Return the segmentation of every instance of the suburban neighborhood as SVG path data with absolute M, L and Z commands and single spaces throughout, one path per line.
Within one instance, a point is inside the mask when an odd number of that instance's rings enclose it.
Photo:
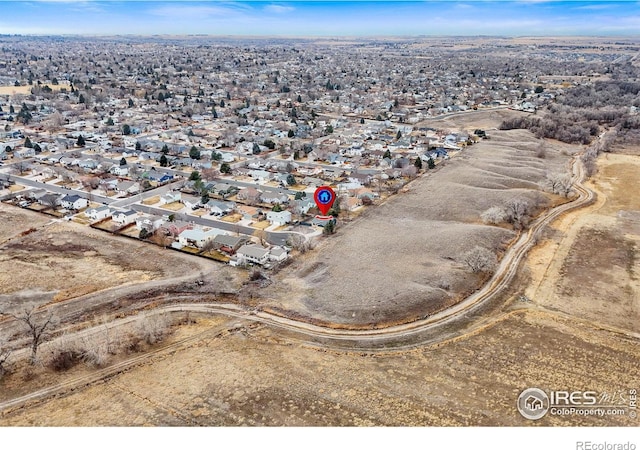
M 337 72 L 334 79 L 325 76 L 327 64 L 343 64 L 347 54 L 318 52 L 311 67 L 294 64 L 306 59 L 304 49 L 283 54 L 277 47 L 255 47 L 229 60 L 230 47 L 206 47 L 207 57 L 196 60 L 190 56 L 197 48 L 177 46 L 162 65 L 144 56 L 156 47 L 144 42 L 128 48 L 128 56 L 115 63 L 71 40 L 53 52 L 58 58 L 46 57 L 37 44 L 18 40 L 14 50 L 4 48 L 0 61 L 8 87 L 0 97 L 0 126 L 3 130 L 0 148 L 1 200 L 23 207 L 175 249 L 196 253 L 233 265 L 271 265 L 284 260 L 295 247 L 318 235 L 334 233 L 335 220 L 350 220 L 388 196 L 399 192 L 407 182 L 487 136 L 484 130 L 450 130 L 421 126 L 422 119 L 481 109 L 508 108 L 531 111 L 555 96 L 541 88 L 517 90 L 513 79 L 471 73 L 448 84 L 449 75 L 418 69 L 419 78 L 406 77 L 408 69 L 392 71 L 397 82 L 387 84 L 374 66 L 364 78 L 355 67 Z M 338 195 L 329 220 L 320 218 L 313 199 L 313 192 L 321 185 L 330 185 Z M 244 246 L 222 244 L 220 240 L 227 235 L 248 240 Z M 86 70 L 75 73 L 72 68 L 80 54 Z M 425 93 L 410 87 L 431 83 Z M 109 44 L 115 51 L 124 45 L 116 40 Z M 31 55 L 25 61 L 18 49 Z

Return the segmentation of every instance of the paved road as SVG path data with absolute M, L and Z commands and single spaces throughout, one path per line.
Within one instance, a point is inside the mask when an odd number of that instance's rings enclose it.
M 72 189 L 52 184 L 45 183 L 33 180 L 20 176 L 11 174 L 7 174 L 8 179 L 14 181 L 18 184 L 31 187 L 44 189 L 56 193 L 65 195 L 70 194 L 75 194 L 83 198 L 89 199 L 91 201 L 104 203 L 109 205 L 113 203 L 117 200 L 112 198 L 89 192 L 82 190 Z
M 204 226 L 221 229 L 233 233 L 240 233 L 251 236 L 255 235 L 257 229 L 235 223 L 231 223 L 219 220 L 209 216 L 196 216 L 177 213 L 181 220 Z M 265 238 L 271 245 L 286 245 L 294 234 L 304 235 L 300 233 L 287 231 L 283 232 L 265 231 Z M 139 204 L 135 204 L 130 207 L 136 211 L 154 215 L 163 216 L 170 212 L 161 208 Z

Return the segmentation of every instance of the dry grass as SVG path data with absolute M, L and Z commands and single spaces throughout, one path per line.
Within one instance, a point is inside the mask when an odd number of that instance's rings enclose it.
M 23 232 L 32 228 L 36 228 L 50 221 L 50 217 L 13 206 L 0 203 L 0 213 L 3 225 L 0 229 L 0 244 L 10 237 L 18 236 Z
M 258 222 L 253 222 L 251 225 L 251 227 L 256 229 L 259 230 L 264 230 L 270 226 L 272 225 L 267 221 L 260 221 Z
M 98 384 L 4 416 L 2 425 L 73 426 L 194 426 L 534 426 L 634 426 L 638 423 L 627 417 L 570 416 L 564 417 L 548 415 L 537 423 L 524 419 L 516 411 L 516 399 L 524 388 L 535 386 L 551 389 L 573 387 L 601 392 L 623 391 L 636 384 L 635 369 L 640 361 L 635 343 L 597 329 L 587 328 L 542 313 L 529 312 L 513 315 L 477 333 L 455 341 L 411 351 L 372 356 L 359 353 L 325 351 L 310 348 L 262 326 L 247 328 L 204 340 L 195 345 L 131 370 Z M 180 328 L 174 338 L 212 328 L 209 320 L 199 319 L 199 325 Z
M 475 290 L 483 278 L 476 274 L 471 274 L 462 261 L 462 256 L 477 244 L 500 253 L 515 233 L 502 227 L 481 225 L 480 215 L 491 206 L 502 205 L 514 197 L 524 197 L 533 202 L 544 202 L 548 196 L 540 191 L 539 182 L 544 180 L 547 171 L 559 171 L 566 167 L 569 157 L 561 155 L 560 148 L 550 143 L 547 159 L 536 158 L 535 152 L 539 142 L 527 131 L 489 132 L 491 138 L 468 148 L 435 170 L 411 183 L 407 192 L 390 198 L 378 206 L 366 209 L 359 218 L 345 227 L 339 227 L 336 235 L 325 241 L 320 250 L 301 261 L 295 262 L 265 294 L 271 305 L 323 320 L 351 324 L 400 322 L 422 317 L 452 305 Z M 450 281 L 449 290 L 442 289 L 439 282 L 442 278 Z
M 243 219 L 241 214 L 232 214 L 226 216 L 221 219 L 222 221 L 232 223 L 236 223 Z
M 160 208 L 167 210 L 174 211 L 179 211 L 185 207 L 181 202 L 174 202 L 160 206 Z
M 142 201 L 141 203 L 145 205 L 153 205 L 159 202 L 160 200 L 160 196 L 154 196 L 152 197 L 151 197 Z
M 116 238 L 108 234 L 70 222 L 55 224 L 22 237 L 16 238 L 4 245 L 0 254 L 0 294 L 8 294 L 29 290 L 39 290 L 49 292 L 59 292 L 56 301 L 119 285 L 190 273 L 194 266 L 179 258 L 175 258 L 155 246 L 123 238 Z M 28 217 L 23 213 L 19 210 L 18 217 Z
M 528 294 L 537 304 L 605 325 L 613 326 L 637 332 L 640 331 L 640 325 L 637 319 L 640 308 L 640 271 L 638 264 L 640 257 L 640 193 L 636 188 L 640 173 L 640 156 L 605 154 L 598 159 L 599 170 L 594 179 L 591 188 L 597 191 L 597 202 L 591 207 L 554 223 L 555 234 L 531 253 L 528 264 L 533 281 Z

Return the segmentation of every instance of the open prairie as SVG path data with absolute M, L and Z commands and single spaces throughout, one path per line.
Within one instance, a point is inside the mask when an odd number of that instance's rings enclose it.
M 548 239 L 532 252 L 529 265 L 532 282 L 527 290 L 528 296 L 537 304 L 606 326 L 610 326 L 640 333 L 640 247 L 640 191 L 636 188 L 640 177 L 640 156 L 613 153 L 601 155 L 598 162 L 599 172 L 588 185 L 598 196 L 596 203 L 586 210 L 580 210 L 563 218 L 554 224 Z
M 536 156 L 540 141 L 524 130 L 489 131 L 490 138 L 472 146 L 411 183 L 407 192 L 392 198 L 339 229 L 338 234 L 323 242 L 320 250 L 306 255 L 283 271 L 276 283 L 261 294 L 267 299 L 266 307 L 287 310 L 322 321 L 355 325 L 404 322 L 428 315 L 454 304 L 477 289 L 484 279 L 480 275 L 471 273 L 462 257 L 475 246 L 482 246 L 500 255 L 517 233 L 508 227 L 485 225 L 479 216 L 491 206 L 501 206 L 515 198 L 526 198 L 529 203 L 547 207 L 558 199 L 547 194 L 541 186 L 549 172 L 569 172 L 570 152 L 579 148 L 548 141 L 545 159 Z M 483 116 L 472 113 L 465 119 L 471 124 Z M 508 112 L 493 116 L 496 121 Z
M 201 339 L 184 349 L 156 357 L 144 364 L 94 385 L 45 402 L 0 416 L 0 424 L 8 426 L 142 426 L 146 425 L 263 426 L 501 426 L 553 425 L 568 426 L 615 426 L 638 425 L 631 417 L 565 416 L 549 415 L 535 423 L 522 418 L 516 410 L 516 399 L 524 388 L 562 389 L 567 387 L 605 392 L 621 392 L 637 385 L 637 368 L 640 361 L 636 343 L 619 335 L 527 308 L 508 314 L 492 325 L 460 339 L 414 350 L 384 354 L 344 353 L 308 347 L 293 337 L 284 337 L 281 331 L 262 326 L 236 326 L 232 332 Z M 198 319 L 198 324 L 185 327 L 178 333 L 193 334 L 211 329 L 221 323 L 219 319 Z
M 118 237 L 70 222 L 54 220 L 43 215 L 6 205 L 0 205 L 4 224 L 11 224 L 3 233 L 5 237 L 0 245 L 0 304 L 3 308 L 10 307 L 11 303 L 33 300 L 45 302 L 66 300 L 111 288 L 141 285 L 145 283 L 192 276 L 210 272 L 227 273 L 230 280 L 234 279 L 236 271 L 207 260 L 171 251 L 133 239 Z

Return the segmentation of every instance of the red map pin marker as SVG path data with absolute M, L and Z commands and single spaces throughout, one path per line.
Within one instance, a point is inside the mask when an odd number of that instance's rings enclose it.
M 336 198 L 336 195 L 332 188 L 328 186 L 321 186 L 316 189 L 314 195 L 314 199 L 317 206 L 321 213 L 326 216 L 331 208 Z

